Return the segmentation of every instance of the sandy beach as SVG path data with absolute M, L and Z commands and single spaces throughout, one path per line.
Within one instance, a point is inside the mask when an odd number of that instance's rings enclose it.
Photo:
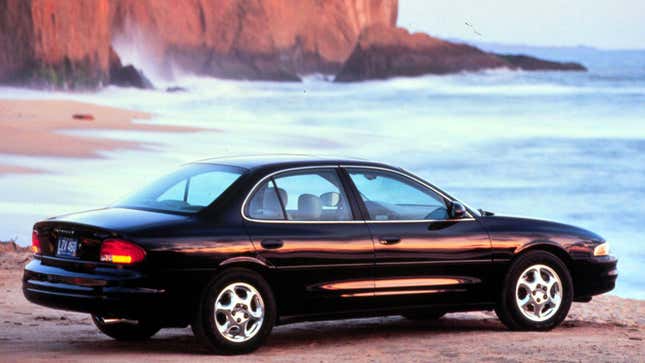
M 138 122 L 150 118 L 150 114 L 68 100 L 0 100 L 0 154 L 8 154 L 30 156 L 74 157 L 79 158 L 100 157 L 100 152 L 121 149 L 135 149 L 144 146 L 140 143 L 120 140 L 66 134 L 65 131 L 115 130 L 170 132 L 185 132 L 197 130 L 193 128 L 155 125 Z M 39 172 L 36 170 L 0 162 L 0 174 L 15 173 L 28 173 Z
M 251 355 L 231 357 L 210 356 L 197 342 L 189 329 L 164 329 L 149 341 L 132 343 L 116 342 L 99 333 L 92 324 L 88 315 L 54 310 L 31 304 L 23 296 L 21 290 L 21 268 L 29 258 L 29 252 L 0 252 L 0 345 L 0 356 L 4 362 L 44 361 L 51 362 L 130 362 L 139 360 L 154 361 L 222 361 L 235 362 L 304 361 L 327 362 L 347 361 L 360 362 L 381 362 L 394 361 L 417 362 L 439 361 L 452 362 L 490 361 L 501 362 L 524 362 L 529 355 L 533 361 L 584 362 L 637 362 L 645 355 L 645 301 L 621 298 L 609 295 L 597 297 L 589 304 L 575 303 L 567 319 L 561 326 L 550 332 L 509 332 L 491 312 L 483 312 L 450 314 L 437 322 L 413 322 L 398 316 L 340 321 L 300 323 L 275 328 L 266 345 Z

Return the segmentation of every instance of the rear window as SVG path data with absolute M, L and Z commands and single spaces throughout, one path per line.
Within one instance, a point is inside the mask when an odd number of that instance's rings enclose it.
M 244 169 L 228 166 L 205 164 L 190 164 L 157 180 L 149 185 L 134 193 L 114 205 L 116 207 L 139 209 L 147 209 L 173 212 L 190 213 L 196 213 L 212 203 L 230 186 L 242 175 Z

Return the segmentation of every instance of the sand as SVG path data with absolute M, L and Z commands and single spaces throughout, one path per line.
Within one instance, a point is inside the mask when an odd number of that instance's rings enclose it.
M 155 125 L 139 122 L 150 118 L 149 114 L 80 102 L 64 100 L 0 100 L 0 154 L 38 156 L 75 157 L 79 158 L 100 157 L 102 151 L 109 151 L 119 149 L 134 149 L 144 147 L 141 143 L 112 139 L 65 134 L 65 131 L 76 130 L 124 130 L 139 131 L 180 132 L 197 131 L 193 128 Z M 6 163 L 0 159 L 0 174 L 15 173 L 31 173 L 40 171 Z
M 510 362 L 543 361 L 576 362 L 582 361 L 605 362 L 641 362 L 645 356 L 645 301 L 621 298 L 609 295 L 596 297 L 591 303 L 575 303 L 566 321 L 559 327 L 550 332 L 510 332 L 489 312 L 482 312 L 450 314 L 437 322 L 413 322 L 397 316 L 391 317 L 294 324 L 275 328 L 265 345 L 251 355 L 231 357 L 210 356 L 196 341 L 189 329 L 164 329 L 149 341 L 126 343 L 114 341 L 99 333 L 91 323 L 88 315 L 54 310 L 34 305 L 26 301 L 21 292 L 21 267 L 30 256 L 25 252 L 6 252 L 0 254 L 0 361 L 7 362 L 43 361 L 52 362 L 121 362 L 144 361 L 238 362 L 295 361 L 334 362 L 340 361 L 369 362 L 403 361 L 418 362 L 438 361 L 453 362 L 490 361 Z

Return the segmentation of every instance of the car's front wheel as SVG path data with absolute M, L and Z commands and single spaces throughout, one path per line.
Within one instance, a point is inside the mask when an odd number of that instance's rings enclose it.
M 145 320 L 131 320 L 112 318 L 108 318 L 97 315 L 92 315 L 92 320 L 96 327 L 103 333 L 114 339 L 122 341 L 127 341 L 144 340 L 150 338 L 162 328 L 153 322 Z
M 195 336 L 207 347 L 215 353 L 230 354 L 238 354 L 250 352 L 258 348 L 270 333 L 275 322 L 276 316 L 275 300 L 268 284 L 260 275 L 250 270 L 238 268 L 233 268 L 216 277 L 205 289 L 192 326 Z
M 512 265 L 508 271 L 496 310 L 497 315 L 503 323 L 513 330 L 549 330 L 560 324 L 566 317 L 570 308 L 573 297 L 573 283 L 569 272 L 566 266 L 557 256 L 545 251 L 531 251 L 519 257 Z

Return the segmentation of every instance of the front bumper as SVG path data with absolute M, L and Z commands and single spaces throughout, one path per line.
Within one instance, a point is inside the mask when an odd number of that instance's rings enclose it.
M 617 265 L 617 258 L 614 256 L 604 256 L 602 257 L 595 257 L 574 261 L 573 271 L 574 289 L 574 296 L 578 299 L 583 299 L 610 291 L 614 289 L 616 280 L 618 276 Z
M 23 294 L 31 302 L 52 308 L 110 316 L 116 316 L 126 318 L 137 318 L 154 312 L 161 307 L 166 299 L 166 290 L 146 287 L 146 277 L 137 271 L 106 267 L 96 267 L 91 272 L 79 272 L 60 267 L 45 265 L 40 259 L 35 259 L 25 267 L 23 278 Z

